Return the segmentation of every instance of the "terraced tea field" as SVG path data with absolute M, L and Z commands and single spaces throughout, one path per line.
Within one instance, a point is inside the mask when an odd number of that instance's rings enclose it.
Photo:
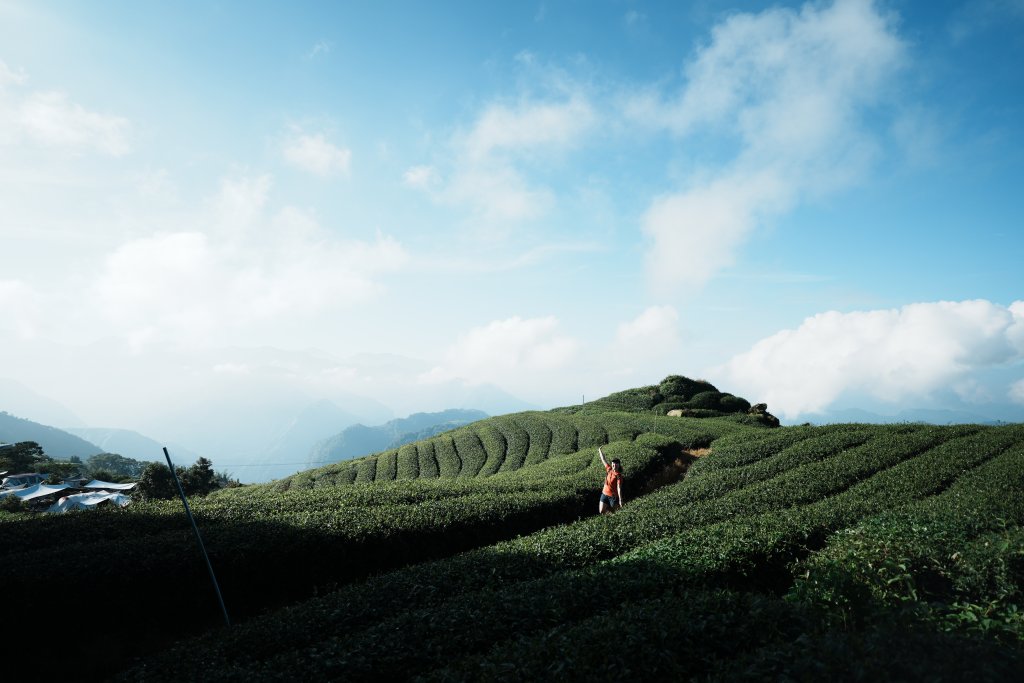
M 586 411 L 531 412 L 492 418 L 399 449 L 302 473 L 271 484 L 222 491 L 193 504 L 235 625 L 224 629 L 184 521 L 173 503 L 146 503 L 108 514 L 36 518 L 0 516 L 0 541 L 16 549 L 3 564 L 0 580 L 14 594 L 36 595 L 51 610 L 68 594 L 94 594 L 125 605 L 124 624 L 80 640 L 80 653 L 108 645 L 97 666 L 126 680 L 507 680 L 616 678 L 679 679 L 873 678 L 1014 680 L 1024 663 L 1021 587 L 1024 566 L 1024 426 L 845 425 L 767 429 L 731 415 L 704 419 L 665 417 L 650 409 Z M 629 504 L 613 515 L 594 515 L 603 471 L 597 460 L 597 445 L 626 466 Z M 72 569 L 64 560 L 70 552 L 83 561 Z M 684 452 L 711 449 L 696 462 Z

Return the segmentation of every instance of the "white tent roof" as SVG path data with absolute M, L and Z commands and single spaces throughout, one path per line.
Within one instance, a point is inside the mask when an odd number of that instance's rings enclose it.
M 50 485 L 40 483 L 16 491 L 12 494 L 24 501 L 30 500 L 52 494 L 70 488 L 69 486 L 63 484 L 57 485 Z
M 88 492 L 90 493 L 75 494 L 63 497 L 49 508 L 46 512 L 64 512 L 79 509 L 93 509 L 98 505 L 108 500 L 112 503 L 122 507 L 128 505 L 131 501 L 130 497 L 121 493 Z
M 122 484 L 100 481 L 101 480 L 92 480 L 84 485 L 83 488 L 90 489 L 128 490 L 132 489 L 136 486 L 137 482 L 134 482 Z

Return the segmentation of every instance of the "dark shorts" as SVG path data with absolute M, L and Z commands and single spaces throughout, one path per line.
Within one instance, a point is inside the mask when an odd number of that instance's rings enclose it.
M 611 508 L 618 506 L 618 498 L 614 496 L 608 496 L 602 492 L 600 500 Z

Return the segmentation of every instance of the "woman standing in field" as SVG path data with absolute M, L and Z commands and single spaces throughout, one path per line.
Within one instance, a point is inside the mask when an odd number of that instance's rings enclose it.
M 605 467 L 607 473 L 599 504 L 599 514 L 603 514 L 607 511 L 613 511 L 616 507 L 620 507 L 625 503 L 622 494 L 622 482 L 623 478 L 621 461 L 617 458 L 613 459 L 610 463 L 606 460 L 601 446 L 598 450 L 602 465 Z

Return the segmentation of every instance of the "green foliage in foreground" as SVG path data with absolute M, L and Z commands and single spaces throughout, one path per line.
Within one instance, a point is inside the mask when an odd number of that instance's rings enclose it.
M 478 478 L 455 477 L 388 481 L 365 486 L 319 479 L 314 487 L 254 486 L 222 491 L 191 502 L 230 612 L 239 619 L 388 569 L 455 554 L 592 514 L 603 475 L 594 449 L 562 454 L 549 452 L 555 429 L 549 438 L 517 446 L 524 466 L 519 470 Z M 179 505 L 174 501 L 138 502 L 124 510 L 0 522 L 0 542 L 12 550 L 0 568 L 0 583 L 14 595 L 33 596 L 25 617 L 25 634 L 45 627 L 54 611 L 61 609 L 67 594 L 93 594 L 121 604 L 119 621 L 94 634 L 105 642 L 118 636 L 127 644 L 138 638 L 136 623 L 154 613 L 162 615 L 148 626 L 147 640 L 165 640 L 185 629 L 213 626 L 217 619 L 202 563 Z M 641 487 L 674 461 L 681 449 L 707 446 L 720 434 L 736 430 L 736 426 L 651 417 L 638 421 L 626 416 L 600 435 L 621 437 L 605 446 L 610 456 L 622 458 L 634 486 Z M 75 639 L 83 654 L 89 652 L 90 634 Z M 674 436 L 640 432 L 663 427 Z
M 612 516 L 591 518 L 382 575 L 177 649 L 125 673 L 125 680 L 177 680 L 201 675 L 208 680 L 269 679 L 298 675 L 318 679 L 422 678 L 427 680 L 576 679 L 630 675 L 652 678 L 776 679 L 790 674 L 805 680 L 820 672 L 840 680 L 879 678 L 1012 680 L 1024 660 L 1020 630 L 1004 608 L 1000 629 L 979 629 L 950 617 L 965 604 L 998 599 L 1004 605 L 1020 605 L 1021 574 L 1013 541 L 1024 518 L 1024 427 L 841 426 L 732 434 L 719 439 L 723 463 L 714 454 L 699 462 L 688 479 L 646 495 Z M 904 528 L 899 519 L 919 520 L 930 515 L 956 527 L 966 545 L 955 561 L 966 578 L 961 586 L 932 594 L 947 601 L 907 610 L 881 594 L 858 562 L 873 553 L 847 553 L 845 529 Z M 967 507 L 993 522 L 956 525 Z M 1010 541 L 987 553 L 978 551 L 993 532 Z M 913 581 L 928 582 L 929 570 L 910 564 Z M 628 649 L 608 646 L 619 638 Z M 744 445 L 759 455 L 747 458 Z
M 119 619 L 76 637 L 62 653 L 70 662 L 88 653 L 96 672 L 120 672 L 121 680 L 576 680 L 602 678 L 733 680 L 1014 680 L 1024 663 L 1021 621 L 1024 502 L 1024 426 L 841 425 L 771 429 L 745 424 L 746 414 L 700 419 L 662 417 L 649 409 L 612 410 L 596 401 L 584 408 L 493 417 L 420 442 L 264 485 L 216 492 L 193 504 L 235 625 L 225 630 L 187 526 L 176 505 L 159 500 L 116 511 L 42 518 L 0 514 L 0 542 L 11 551 L 0 567 L 0 582 L 13 596 L 31 596 L 16 608 L 26 640 L 9 644 L 23 651 L 72 595 L 97 595 L 122 605 Z M 630 504 L 612 516 L 593 515 L 603 473 L 596 460 L 597 444 L 626 465 Z M 655 391 L 689 401 L 714 389 L 687 378 L 667 378 Z M 680 480 L 686 450 L 711 447 Z

